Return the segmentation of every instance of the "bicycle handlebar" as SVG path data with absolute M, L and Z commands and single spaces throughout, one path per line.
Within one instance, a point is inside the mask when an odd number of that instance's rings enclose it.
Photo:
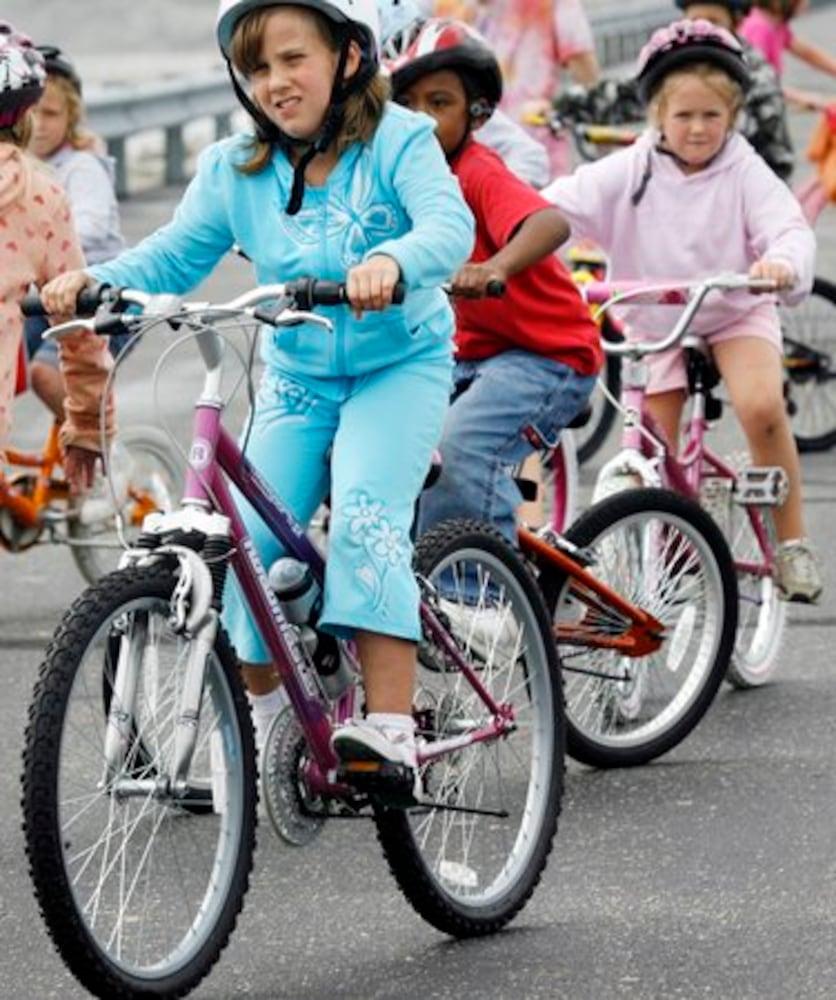
M 242 312 L 266 302 L 279 300 L 283 306 L 305 311 L 317 306 L 348 304 L 345 282 L 307 278 L 301 278 L 282 284 L 260 286 L 223 305 L 213 306 L 202 303 L 181 306 L 184 312 L 207 311 Z M 103 306 L 107 306 L 110 312 L 120 312 L 132 304 L 152 313 L 156 303 L 157 311 L 171 311 L 175 299 L 169 295 L 153 295 L 133 289 L 117 289 L 105 284 L 99 284 L 82 289 L 77 299 L 76 316 L 91 317 Z M 30 292 L 25 295 L 21 303 L 21 312 L 27 317 L 47 315 L 38 292 Z M 404 301 L 406 286 L 404 282 L 397 282 L 394 288 L 392 303 L 400 304 Z M 265 312 L 255 317 L 265 322 L 275 323 L 280 313 Z M 158 308 L 164 303 L 165 309 Z
M 677 344 L 685 335 L 708 294 L 712 291 L 748 290 L 752 292 L 777 290 L 776 283 L 770 279 L 753 279 L 748 274 L 728 273 L 713 276 L 697 281 L 684 281 L 680 279 L 652 281 L 629 280 L 608 282 L 590 281 L 578 287 L 586 301 L 600 306 L 598 314 L 614 305 L 628 301 L 662 305 L 685 305 L 684 309 L 670 333 L 660 341 L 613 341 L 601 340 L 606 354 L 643 356 L 668 350 Z

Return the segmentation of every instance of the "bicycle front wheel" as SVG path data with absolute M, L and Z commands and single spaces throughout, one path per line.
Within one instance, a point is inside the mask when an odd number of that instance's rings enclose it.
M 523 907 L 540 879 L 556 833 L 563 779 L 563 720 L 558 663 L 543 600 L 526 566 L 498 533 L 475 522 L 453 520 L 426 533 L 416 545 L 416 570 L 426 583 L 425 595 L 475 670 L 479 682 L 499 704 L 513 710 L 514 727 L 502 737 L 467 743 L 466 737 L 491 727 L 494 716 L 461 670 L 453 666 L 428 632 L 420 646 L 415 708 L 419 739 L 428 744 L 459 736 L 462 745 L 421 768 L 425 804 L 409 811 L 377 809 L 375 819 L 385 856 L 402 892 L 420 915 L 439 930 L 460 938 L 498 931 Z
M 156 428 L 141 426 L 121 431 L 111 448 L 111 464 L 125 543 L 131 545 L 138 536 L 145 515 L 155 510 L 170 511 L 176 507 L 181 493 L 181 465 L 166 435 Z M 116 524 L 116 510 L 105 488 L 100 497 L 81 501 L 68 519 L 68 532 L 73 558 L 85 579 L 90 585 L 118 567 L 123 548 Z
M 209 654 L 187 787 L 176 791 L 169 782 L 189 640 L 173 632 L 168 618 L 175 577 L 171 571 L 159 566 L 115 572 L 80 596 L 69 609 L 50 644 L 37 681 L 26 732 L 22 783 L 25 843 L 35 893 L 50 934 L 64 962 L 83 985 L 97 996 L 171 997 L 184 995 L 208 973 L 228 941 L 246 892 L 254 847 L 256 802 L 254 746 L 247 704 L 233 651 L 222 631 Z M 136 670 L 133 695 L 126 691 L 118 712 L 111 703 L 118 690 L 117 663 L 123 672 L 129 660 Z M 115 764 L 105 762 L 106 732 L 117 724 L 123 727 L 122 750 Z
M 795 307 L 781 310 L 785 388 L 792 429 L 800 452 L 813 452 L 826 450 L 836 445 L 836 313 L 836 284 L 816 277 L 810 296 Z
M 733 648 L 737 615 L 736 578 L 730 554 L 720 530 L 696 503 L 664 489 L 636 488 L 609 496 L 588 509 L 565 533 L 567 539 L 588 552 L 592 559 L 589 571 L 622 598 L 658 619 L 664 626 L 664 639 L 659 648 L 644 655 L 629 655 L 612 642 L 629 628 L 628 616 L 562 572 L 541 564 L 540 581 L 554 620 L 564 680 L 568 753 L 580 762 L 599 767 L 634 766 L 648 762 L 673 748 L 692 731 L 709 707 L 723 679 Z

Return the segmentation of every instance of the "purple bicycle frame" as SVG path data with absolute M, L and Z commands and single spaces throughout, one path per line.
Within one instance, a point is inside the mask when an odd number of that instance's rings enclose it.
M 221 422 L 221 407 L 212 401 L 199 400 L 195 407 L 192 441 L 183 499 L 183 503 L 214 508 L 230 519 L 233 552 L 231 566 L 304 731 L 313 757 L 307 775 L 313 792 L 345 791 L 327 778 L 336 769 L 338 761 L 330 745 L 332 726 L 328 708 L 311 664 L 302 656 L 277 598 L 268 583 L 266 571 L 250 539 L 230 489 L 229 481 L 242 493 L 290 555 L 308 564 L 321 587 L 324 581 L 324 560 L 296 519 L 244 455 Z M 497 738 L 513 727 L 514 713 L 511 705 L 497 703 L 432 611 L 423 601 L 420 614 L 427 628 L 456 669 L 461 672 L 488 710 L 491 721 L 480 729 L 462 736 L 428 742 L 418 749 L 420 764 L 467 745 Z M 338 702 L 335 715 L 343 719 L 353 714 L 353 687 Z

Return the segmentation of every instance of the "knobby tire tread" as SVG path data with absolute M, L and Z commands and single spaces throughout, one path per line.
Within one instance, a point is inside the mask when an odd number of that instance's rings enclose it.
M 81 594 L 66 612 L 46 650 L 28 712 L 23 759 L 21 803 L 24 817 L 25 850 L 36 899 L 50 936 L 67 967 L 95 996 L 122 999 L 186 996 L 206 976 L 218 960 L 235 927 L 248 888 L 255 844 L 255 784 L 245 806 L 244 824 L 234 880 L 220 921 L 199 955 L 191 963 L 167 979 L 150 982 L 146 979 L 127 982 L 125 974 L 114 968 L 90 938 L 76 910 L 63 861 L 56 792 L 61 725 L 78 662 L 103 623 L 121 605 L 142 597 L 170 597 L 176 580 L 169 568 L 159 564 L 145 568 L 133 567 L 111 573 Z M 255 761 L 248 706 L 235 652 L 225 632 L 219 628 L 213 648 L 231 690 L 242 739 L 246 773 L 254 775 Z

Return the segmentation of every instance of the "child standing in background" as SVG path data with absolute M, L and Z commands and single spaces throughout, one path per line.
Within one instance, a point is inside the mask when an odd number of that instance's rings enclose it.
M 43 97 L 32 108 L 33 124 L 29 150 L 50 168 L 68 196 L 76 229 L 86 261 L 90 264 L 100 263 L 118 254 L 124 247 L 114 186 L 112 162 L 102 150 L 100 139 L 83 129 L 84 111 L 81 80 L 71 59 L 59 49 L 50 45 L 42 45 L 37 47 L 44 59 L 47 76 Z M 59 421 L 63 420 L 64 387 L 58 366 L 58 349 L 55 341 L 43 341 L 42 335 L 47 326 L 46 320 L 34 318 L 26 321 L 25 328 L 32 389 Z M 111 353 L 117 357 L 128 335 L 118 335 L 110 338 Z
M 786 51 L 813 68 L 831 76 L 836 76 L 836 59 L 824 49 L 796 35 L 790 23 L 807 8 L 807 0 L 754 0 L 753 8 L 740 27 L 739 34 L 760 51 L 773 66 L 778 77 L 782 78 L 784 66 L 783 57 Z M 784 93 L 788 100 L 812 109 L 825 110 L 830 101 L 815 94 L 784 86 Z
M 581 0 L 438 0 L 427 0 L 436 17 L 458 19 L 476 28 L 485 39 L 498 60 L 504 84 L 503 98 L 500 107 L 518 124 L 529 115 L 541 115 L 549 110 L 560 89 L 562 72 L 565 67 L 574 82 L 587 86 L 597 82 L 600 72 L 591 28 Z M 568 139 L 554 136 L 543 126 L 527 126 L 533 135 L 545 145 L 549 152 L 552 176 L 565 175 L 571 168 L 571 151 Z

